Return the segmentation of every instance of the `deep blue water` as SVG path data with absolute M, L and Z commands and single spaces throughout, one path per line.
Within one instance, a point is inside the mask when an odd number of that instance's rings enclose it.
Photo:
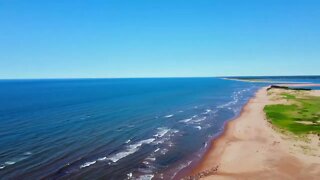
M 184 168 L 194 161 L 205 147 L 207 142 L 221 131 L 225 122 L 238 115 L 242 107 L 258 88 L 266 84 L 241 82 L 210 78 L 158 78 L 153 79 L 89 79 L 67 80 L 4 80 L 0 82 L 0 177 L 18 179 L 24 178 L 31 179 L 45 178 L 50 179 L 76 179 L 80 178 L 89 179 L 95 178 L 120 179 L 132 178 L 149 179 L 153 177 L 166 179 L 174 177 L 175 173 Z

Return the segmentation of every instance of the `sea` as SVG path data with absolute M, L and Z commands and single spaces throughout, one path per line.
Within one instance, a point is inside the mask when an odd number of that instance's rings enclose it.
M 125 78 L 121 79 L 58 79 L 36 80 L 0 80 L 0 179 L 142 179 L 176 179 L 178 173 L 190 167 L 200 159 L 211 140 L 220 134 L 223 130 L 225 123 L 239 115 L 242 108 L 258 89 L 269 84 L 236 81 L 214 78 Z M 288 79 L 292 81 L 320 82 L 319 79 Z

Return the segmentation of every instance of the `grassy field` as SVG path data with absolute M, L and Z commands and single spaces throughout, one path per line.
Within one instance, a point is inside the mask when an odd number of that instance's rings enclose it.
M 288 91 L 277 95 L 281 98 L 288 100 L 289 104 L 281 104 L 269 105 L 265 106 L 264 110 L 269 121 L 273 124 L 279 128 L 283 129 L 288 130 L 296 134 L 302 134 L 313 133 L 320 134 L 320 97 L 316 96 L 311 96 L 304 94 L 300 93 L 297 91 Z

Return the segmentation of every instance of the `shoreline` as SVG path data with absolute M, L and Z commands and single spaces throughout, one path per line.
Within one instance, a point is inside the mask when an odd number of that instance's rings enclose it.
M 244 112 L 244 108 L 248 105 L 253 98 L 255 98 L 257 92 L 256 92 L 253 97 L 250 98 L 244 105 L 239 115 L 227 121 L 224 126 L 223 130 L 219 135 L 212 139 L 209 146 L 206 151 L 198 162 L 191 171 L 190 170 L 189 176 L 196 176 L 200 173 L 204 173 L 204 176 L 210 176 L 210 174 L 215 174 L 219 168 L 219 163 L 217 163 L 219 160 L 219 154 L 226 148 L 225 143 L 225 139 L 228 135 L 228 134 L 232 129 L 234 127 L 232 127 L 236 120 L 240 117 L 241 117 Z M 210 162 L 214 162 L 208 169 L 208 164 L 204 162 L 209 160 L 210 157 Z M 208 172 L 208 171 L 213 170 L 215 171 L 213 172 Z M 214 152 L 214 158 L 211 157 Z M 257 90 L 260 91 L 261 89 Z M 207 172 L 203 172 L 206 171 L 207 171 Z
M 235 78 L 221 78 L 221 79 L 233 81 L 245 82 L 256 83 L 265 83 L 277 85 L 288 86 L 316 86 L 314 87 L 320 86 L 320 84 L 309 82 L 300 82 L 284 81 L 279 81 L 262 79 L 251 79 Z
M 315 179 L 315 177 L 320 175 L 320 155 L 315 159 L 312 157 L 307 157 L 301 154 L 291 152 L 292 143 L 290 144 L 283 139 L 283 135 L 276 131 L 266 119 L 263 110 L 265 105 L 274 103 L 269 98 L 266 91 L 267 87 L 262 87 L 255 94 L 243 107 L 240 114 L 236 117 L 226 122 L 223 132 L 211 141 L 210 146 L 196 165 L 190 169 L 188 176 L 184 179 L 197 179 L 201 178 L 206 179 L 254 179 L 258 178 L 267 179 L 283 179 L 302 178 Z M 317 167 L 316 171 L 308 172 L 307 168 L 313 168 Z M 305 172 L 301 172 L 302 168 Z M 299 86 L 298 84 L 293 86 Z
M 251 99 L 255 97 L 255 95 L 261 88 L 254 92 L 253 94 L 248 100 L 248 101 L 243 104 L 239 113 L 230 119 L 226 120 L 223 126 L 223 129 L 218 133 L 210 138 L 206 143 L 205 149 L 202 149 L 202 152 L 196 156 L 201 157 L 199 158 L 194 158 L 196 157 L 191 158 L 192 163 L 191 161 L 190 165 L 187 166 L 179 171 L 172 177 L 174 180 L 183 179 L 189 179 L 186 177 L 193 177 L 197 174 L 199 173 L 203 173 L 203 170 L 199 170 L 199 166 L 206 157 L 207 153 L 213 149 L 218 139 L 222 138 L 226 132 L 229 124 L 233 122 L 235 120 L 240 117 L 243 112 L 243 108 L 248 104 Z M 214 167 L 210 169 L 214 169 L 217 167 Z

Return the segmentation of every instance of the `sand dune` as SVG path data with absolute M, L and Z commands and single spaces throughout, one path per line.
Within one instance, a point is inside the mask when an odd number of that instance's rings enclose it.
M 264 106 L 268 104 L 274 104 L 279 102 L 267 94 L 266 87 L 256 92 L 256 96 L 249 101 L 244 108 L 240 116 L 234 120 L 230 121 L 226 126 L 224 133 L 212 143 L 212 145 L 198 166 L 192 172 L 193 178 L 214 179 L 282 179 L 318 179 L 320 176 L 320 154 L 319 137 L 315 135 L 313 136 L 308 136 L 309 142 L 304 141 L 282 133 L 271 125 L 266 119 L 263 110 Z M 320 95 L 319 91 L 311 91 L 312 95 Z

